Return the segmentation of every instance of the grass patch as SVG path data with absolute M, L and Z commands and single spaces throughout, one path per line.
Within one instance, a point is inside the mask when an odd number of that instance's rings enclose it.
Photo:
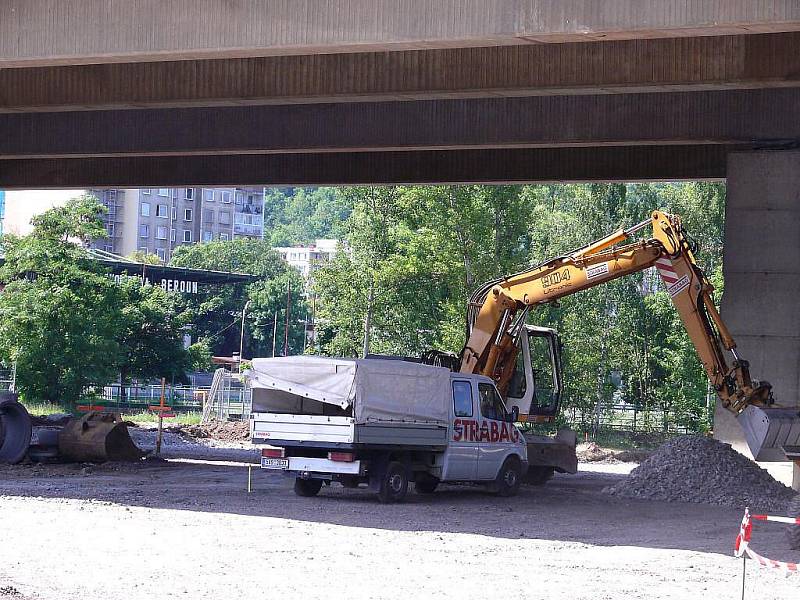
M 170 424 L 191 425 L 200 424 L 202 419 L 202 413 L 195 411 L 184 413 L 176 413 L 175 417 L 165 419 L 164 423 L 168 425 Z M 139 423 L 154 423 L 158 421 L 157 413 L 146 411 L 134 413 L 122 413 L 123 419 Z
M 43 416 L 60 413 L 69 413 L 69 411 L 62 406 L 53 403 L 40 401 L 29 401 L 24 399 L 20 399 L 20 403 L 24 406 L 31 415 Z

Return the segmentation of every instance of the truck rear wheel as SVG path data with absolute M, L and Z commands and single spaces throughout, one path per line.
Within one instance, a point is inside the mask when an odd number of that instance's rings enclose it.
M 511 497 L 518 493 L 522 477 L 522 471 L 521 464 L 518 458 L 513 456 L 506 459 L 501 468 L 494 483 L 493 487 L 498 495 L 504 497 Z
M 294 491 L 296 495 L 304 497 L 312 497 L 318 494 L 322 486 L 322 480 L 318 479 L 304 479 L 299 477 L 295 479 L 294 487 Z
M 379 482 L 377 497 L 381 503 L 389 503 L 400 502 L 405 498 L 408 488 L 408 471 L 402 463 L 395 461 L 391 461 L 387 466 Z
M 800 550 L 800 525 L 790 525 L 787 531 L 787 537 L 791 548 L 795 550 Z M 787 512 L 789 517 L 800 518 L 800 495 L 798 493 L 790 503 Z

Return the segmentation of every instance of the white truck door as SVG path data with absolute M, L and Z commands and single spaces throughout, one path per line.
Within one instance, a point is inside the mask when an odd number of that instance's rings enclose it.
M 499 470 L 510 450 L 519 440 L 519 432 L 510 420 L 504 404 L 494 385 L 487 382 L 479 382 L 478 387 L 480 418 L 480 426 L 476 480 L 488 480 L 495 479 Z
M 443 480 L 474 480 L 476 476 L 477 458 L 477 447 L 472 438 L 472 433 L 475 428 L 475 398 L 472 381 L 467 380 L 453 379 L 451 383 L 452 387 L 452 426 L 447 451 L 445 452 L 442 477 Z

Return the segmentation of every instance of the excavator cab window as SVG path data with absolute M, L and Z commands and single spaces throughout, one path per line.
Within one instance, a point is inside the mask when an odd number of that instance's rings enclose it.
M 558 410 L 561 394 L 560 348 L 557 336 L 551 331 L 528 330 L 528 340 L 532 379 L 534 392 L 529 411 L 529 415 L 536 416 L 555 416 Z

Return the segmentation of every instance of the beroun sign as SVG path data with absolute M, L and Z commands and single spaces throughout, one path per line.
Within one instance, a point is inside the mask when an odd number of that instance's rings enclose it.
M 198 282 L 189 280 L 177 279 L 171 279 L 163 278 L 154 282 L 147 276 L 143 279 L 141 275 L 129 275 L 117 274 L 113 276 L 115 282 L 120 283 L 124 277 L 134 277 L 144 282 L 145 285 L 158 285 L 167 292 L 177 292 L 189 294 L 194 294 L 198 293 Z

